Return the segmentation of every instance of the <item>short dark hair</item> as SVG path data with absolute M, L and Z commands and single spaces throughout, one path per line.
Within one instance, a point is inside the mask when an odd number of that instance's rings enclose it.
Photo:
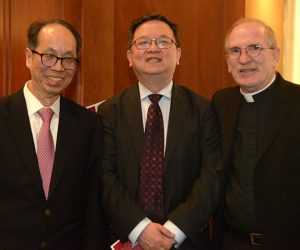
M 178 29 L 177 25 L 167 18 L 167 17 L 160 14 L 150 14 L 139 18 L 133 21 L 130 26 L 129 31 L 128 50 L 131 46 L 133 41 L 134 34 L 136 30 L 139 26 L 145 22 L 153 20 L 156 20 L 161 21 L 165 23 L 172 29 L 176 44 L 174 44 L 178 47 L 180 47 Z
M 78 31 L 69 23 L 61 19 L 46 19 L 44 20 L 39 20 L 32 23 L 29 28 L 27 32 L 27 46 L 31 49 L 35 49 L 38 45 L 38 35 L 41 29 L 45 26 L 51 24 L 59 24 L 65 27 L 74 35 L 76 42 L 76 54 L 78 58 L 82 44 L 82 42 L 81 37 Z

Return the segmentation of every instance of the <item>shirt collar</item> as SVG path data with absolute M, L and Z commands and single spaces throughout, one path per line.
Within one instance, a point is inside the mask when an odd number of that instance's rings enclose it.
M 28 83 L 29 85 L 30 81 L 27 81 L 23 89 L 23 91 L 27 107 L 28 113 L 29 116 L 33 115 L 42 108 L 44 107 L 40 102 L 31 92 L 28 88 Z M 54 116 L 55 114 L 58 118 L 59 117 L 60 107 L 60 95 L 50 108 L 54 111 Z
M 173 85 L 173 81 L 171 79 L 171 82 L 164 88 L 157 93 L 156 94 L 159 94 L 166 98 L 171 99 L 172 89 Z M 138 83 L 139 87 L 140 96 L 141 100 L 143 100 L 149 96 L 150 94 L 154 94 L 148 89 L 139 81 Z
M 253 96 L 254 96 L 259 93 L 262 92 L 272 85 L 272 84 L 275 80 L 276 76 L 276 73 L 275 75 L 269 84 L 268 84 L 262 89 L 252 93 L 243 93 L 241 89 L 240 88 L 240 93 L 243 95 L 244 99 L 248 102 L 254 102 L 254 100 Z

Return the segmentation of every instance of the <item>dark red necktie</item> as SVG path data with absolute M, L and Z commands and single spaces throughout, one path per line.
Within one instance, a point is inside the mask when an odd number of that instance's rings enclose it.
M 139 199 L 140 204 L 147 213 L 149 218 L 155 221 L 160 221 L 163 217 L 164 212 L 163 209 L 163 176 L 164 154 L 164 133 L 163 120 L 161 110 L 158 104 L 159 101 L 162 96 L 158 94 L 152 94 L 148 96 L 152 103 L 148 110 L 143 144 L 142 148 L 141 163 Z

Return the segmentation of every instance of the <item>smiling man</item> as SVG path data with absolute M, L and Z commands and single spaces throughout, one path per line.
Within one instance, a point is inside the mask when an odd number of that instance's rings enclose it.
M 218 91 L 213 98 L 213 104 L 216 111 L 221 133 L 223 158 L 227 177 L 227 187 L 224 193 L 224 201 L 214 225 L 216 230 L 213 239 L 219 239 L 222 230 L 223 239 L 218 241 L 215 249 L 222 250 L 240 249 L 241 250 L 260 249 L 277 250 L 294 249 L 300 246 L 300 232 L 299 228 L 300 218 L 300 132 L 300 86 L 284 80 L 275 70 L 279 59 L 279 52 L 274 31 L 262 21 L 254 19 L 242 19 L 234 23 L 226 36 L 225 43 L 226 57 L 229 71 L 232 75 L 238 86 Z
M 214 116 L 209 102 L 185 87 L 175 84 L 173 76 L 176 67 L 179 63 L 181 52 L 178 36 L 177 26 L 164 16 L 158 15 L 148 15 L 133 21 L 130 27 L 127 58 L 136 75 L 138 82 L 135 86 L 126 89 L 100 105 L 98 112 L 101 114 L 104 129 L 105 151 L 101 179 L 103 191 L 102 196 L 103 206 L 111 229 L 110 238 L 111 244 L 119 238 L 123 242 L 130 241 L 132 245 L 139 244 L 144 250 L 153 249 L 157 250 L 174 248 L 184 249 L 208 249 L 208 231 L 206 227 L 207 222 L 214 212 L 219 199 L 220 176 L 221 170 L 218 134 Z
M 16 250 L 48 249 L 53 250 L 72 250 L 95 249 L 104 233 L 101 226 L 101 215 L 92 213 L 92 207 L 99 207 L 96 197 L 96 188 L 92 179 L 101 161 L 101 146 L 102 142 L 100 120 L 97 115 L 61 96 L 61 92 L 69 85 L 75 73 L 78 62 L 81 45 L 81 39 L 79 33 L 68 23 L 60 19 L 36 21 L 28 28 L 28 46 L 26 50 L 26 65 L 31 73 L 31 78 L 20 91 L 14 94 L 0 99 L 0 157 L 1 161 L 0 192 L 0 248 Z M 100 249 L 105 249 L 105 242 L 102 238 Z M 96 225 L 94 215 L 99 218 Z

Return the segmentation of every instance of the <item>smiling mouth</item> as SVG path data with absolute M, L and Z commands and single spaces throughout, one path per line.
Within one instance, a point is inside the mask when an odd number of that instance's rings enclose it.
M 239 73 L 240 72 L 243 73 L 247 73 L 256 71 L 256 69 L 254 68 L 246 68 L 244 69 L 240 69 Z
M 61 77 L 54 77 L 48 76 L 47 79 L 49 79 L 51 81 L 60 81 L 64 79 Z
M 150 57 L 146 59 L 146 62 L 152 62 L 157 63 L 163 61 L 159 58 L 155 57 Z

